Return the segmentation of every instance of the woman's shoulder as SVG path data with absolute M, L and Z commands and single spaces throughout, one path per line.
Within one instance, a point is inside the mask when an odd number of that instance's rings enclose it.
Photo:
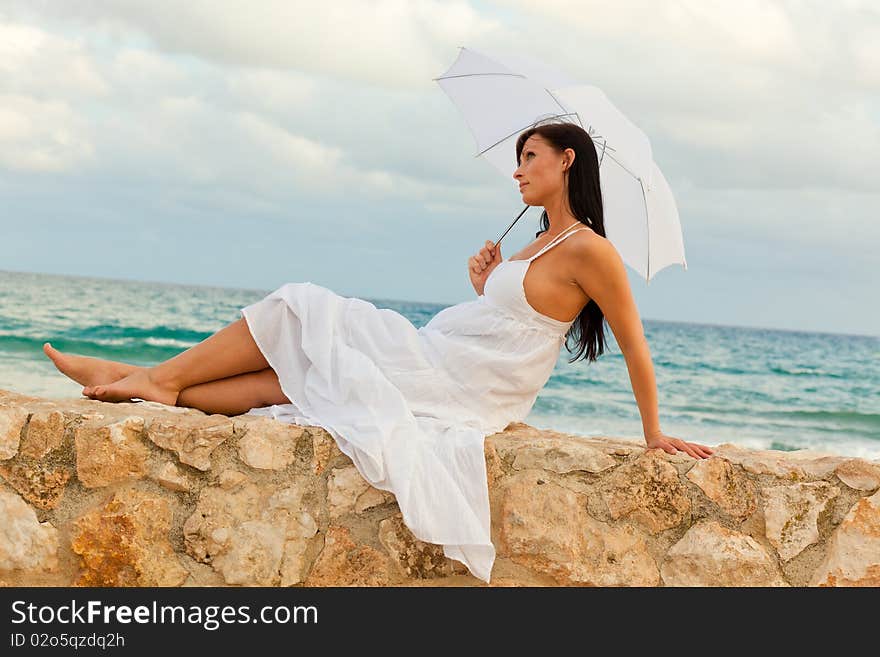
M 589 226 L 586 225 L 582 228 L 577 228 L 570 237 L 564 241 L 568 243 L 568 251 L 579 254 L 593 253 L 610 248 L 614 248 L 610 241 L 605 237 L 597 233 Z
M 567 240 L 568 246 L 564 249 L 566 258 L 573 267 L 580 269 L 587 265 L 593 268 L 597 267 L 601 269 L 611 266 L 616 266 L 623 261 L 614 244 L 604 236 L 600 235 L 587 226 L 588 230 L 579 230 Z

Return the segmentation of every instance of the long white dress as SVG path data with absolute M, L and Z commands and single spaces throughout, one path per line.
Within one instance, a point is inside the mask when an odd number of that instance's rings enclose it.
M 249 414 L 270 416 L 287 423 L 324 427 L 370 485 L 394 493 L 405 524 L 419 540 L 442 545 L 444 554 L 465 564 L 472 574 L 488 583 L 496 553 L 490 537 L 490 512 L 483 438 L 504 429 L 509 423 L 524 420 L 555 367 L 570 323 L 539 314 L 527 301 L 522 281 L 531 262 L 578 230 L 587 229 L 577 223 L 574 230 L 566 230 L 529 259 L 501 261 L 486 280 L 483 296 L 442 309 L 419 330 L 404 315 L 357 298 L 345 298 L 313 282 L 287 283 L 260 300 L 241 309 L 255 341 L 278 378 L 282 390 L 291 403 L 250 409 Z

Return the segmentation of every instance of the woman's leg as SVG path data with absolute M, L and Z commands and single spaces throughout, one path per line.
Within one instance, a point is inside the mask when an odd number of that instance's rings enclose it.
M 241 414 L 253 408 L 291 402 L 282 391 L 276 374 L 270 367 L 256 372 L 246 373 L 188 387 L 181 390 L 177 399 L 177 406 L 195 408 L 208 413 L 221 413 L 227 415 Z M 143 367 L 121 362 L 60 352 L 47 343 L 43 351 L 50 357 L 61 372 L 72 379 L 86 386 L 112 383 Z
M 138 366 L 111 360 L 65 353 L 53 348 L 49 342 L 43 344 L 43 352 L 51 359 L 58 370 L 65 375 L 83 386 L 92 386 L 112 383 L 128 375 L 139 368 Z
M 182 389 L 177 398 L 177 406 L 195 408 L 209 414 L 218 413 L 231 416 L 242 414 L 253 408 L 278 404 L 291 403 L 281 390 L 277 375 L 270 367 L 256 372 L 247 373 L 199 384 Z
M 228 325 L 204 341 L 153 367 L 138 369 L 114 383 L 87 387 L 83 388 L 83 394 L 91 398 L 106 401 L 125 401 L 136 398 L 174 405 L 181 390 L 199 384 L 266 369 L 269 365 L 254 341 L 244 318 Z

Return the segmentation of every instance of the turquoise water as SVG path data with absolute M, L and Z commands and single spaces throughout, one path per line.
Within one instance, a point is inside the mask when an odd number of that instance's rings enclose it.
M 712 446 L 726 441 L 749 447 L 789 450 L 808 448 L 875 459 L 880 457 L 880 338 L 642 320 L 657 377 L 661 426 L 667 434 Z M 60 374 L 40 350 L 45 340 L 64 351 L 146 365 L 169 358 L 240 318 L 239 310 L 272 290 L 245 290 L 0 271 L 0 389 L 55 398 L 80 398 L 81 386 Z M 624 360 L 610 330 L 605 330 L 610 347 L 597 362 L 568 364 L 569 353 L 563 349 L 553 375 L 526 421 L 534 426 L 584 435 L 610 435 L 642 440 L 641 423 Z M 378 307 L 394 309 L 421 327 L 444 305 L 367 299 Z

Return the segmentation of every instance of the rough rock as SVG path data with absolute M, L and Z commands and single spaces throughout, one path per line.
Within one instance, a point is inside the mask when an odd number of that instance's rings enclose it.
M 37 508 L 45 510 L 57 507 L 64 493 L 66 485 L 71 476 L 69 469 L 62 466 L 46 466 L 42 464 L 32 464 L 16 462 L 7 462 L 0 465 L 0 475 L 25 499 Z
M 327 496 L 330 516 L 333 521 L 340 516 L 353 511 L 360 513 L 369 508 L 393 501 L 395 497 L 389 492 L 373 488 L 361 475 L 353 464 L 345 467 L 331 469 L 327 482 L 328 491 Z
M 519 470 L 530 469 L 538 467 L 562 474 L 577 471 L 598 473 L 618 465 L 612 456 L 588 444 L 569 440 L 544 438 L 530 440 L 518 446 L 512 467 Z
M 73 551 L 81 557 L 81 573 L 75 585 L 82 586 L 179 586 L 186 580 L 188 572 L 181 564 L 168 539 L 171 526 L 172 510 L 166 499 L 132 488 L 127 488 L 117 492 L 103 505 L 89 511 L 75 520 L 71 546 Z
M 34 459 L 41 459 L 54 450 L 60 447 L 63 441 L 65 425 L 65 414 L 58 410 L 47 409 L 35 412 L 28 422 L 25 435 L 20 444 L 19 454 Z
M 398 512 L 392 517 L 382 520 L 379 524 L 378 538 L 403 576 L 418 579 L 429 579 L 452 575 L 454 571 L 454 563 L 444 555 L 442 546 L 426 543 L 417 539 L 403 522 L 402 515 Z
M 396 579 L 392 573 L 392 565 L 389 558 L 374 548 L 367 545 L 355 543 L 352 539 L 350 530 L 345 527 L 331 525 L 328 529 L 321 554 L 305 582 L 305 586 L 386 586 L 395 583 Z
M 863 459 L 856 458 L 852 458 L 844 461 L 837 466 L 835 470 L 835 474 L 845 485 L 857 490 L 872 491 L 877 490 L 880 486 L 880 464 L 867 462 Z
M 186 492 L 192 489 L 193 485 L 188 476 L 183 473 L 179 467 L 170 461 L 165 461 L 153 470 L 151 477 L 161 485 L 171 491 Z
M 620 466 L 608 476 L 606 490 L 606 503 L 613 519 L 628 518 L 634 521 L 653 534 L 678 526 L 688 517 L 691 507 L 686 488 L 681 481 L 677 469 L 660 454 L 661 450 L 648 450 L 631 462 Z
M 281 489 L 269 484 L 261 486 L 253 483 L 245 483 L 226 489 L 221 486 L 208 486 L 203 488 L 194 513 L 187 518 L 183 527 L 187 552 L 197 560 L 212 565 L 228 584 L 263 586 L 296 584 L 302 580 L 309 541 L 316 535 L 318 528 L 314 516 L 303 501 L 304 492 L 301 486 L 295 484 Z
M 748 472 L 754 474 L 767 474 L 790 480 L 799 480 L 820 479 L 834 471 L 837 466 L 849 457 L 808 450 L 785 451 L 775 450 L 757 450 L 740 447 L 729 443 L 725 443 L 713 449 L 714 455 L 728 459 L 733 463 L 740 465 Z
M 226 416 L 217 414 L 206 416 L 200 412 L 198 416 L 184 415 L 165 418 L 155 416 L 145 428 L 146 437 L 158 446 L 176 452 L 180 462 L 204 471 L 211 467 L 211 455 L 218 446 L 228 439 L 232 438 L 234 431 L 233 421 Z
M 790 560 L 819 539 L 818 518 L 828 505 L 840 492 L 839 488 L 823 481 L 787 485 L 767 486 L 761 488 L 767 537 L 784 562 Z
M 880 491 L 869 497 L 863 497 L 857 500 L 835 531 L 829 542 L 829 547 L 826 557 L 815 572 L 811 582 L 812 586 L 857 586 L 880 587 Z
M 507 480 L 501 508 L 498 552 L 515 562 L 551 576 L 563 585 L 622 586 L 655 586 L 659 579 L 657 565 L 649 553 L 644 535 L 630 525 L 613 526 L 593 518 L 586 513 L 583 496 L 548 481 L 543 471 L 534 469 L 516 473 Z
M 17 407 L 6 407 L 0 406 L 0 460 L 10 459 L 18 453 L 22 432 L 27 422 L 29 414 L 28 409 Z
M 661 575 L 666 586 L 694 586 L 698 587 L 717 586 L 783 586 L 787 585 L 775 560 L 753 537 L 727 528 L 714 520 L 700 521 L 690 528 L 678 542 L 670 548 L 661 566 Z
M 150 451 L 143 441 L 144 417 L 130 416 L 108 424 L 87 422 L 75 429 L 74 438 L 76 449 L 76 466 L 78 479 L 86 487 L 95 488 L 145 476 L 148 471 L 147 461 Z
M 282 470 L 294 461 L 297 442 L 303 437 L 304 429 L 300 426 L 281 423 L 267 417 L 260 417 L 247 425 L 247 432 L 239 442 L 238 447 L 239 456 L 243 462 L 254 468 L 261 469 Z
M 149 402 L 105 403 L 87 399 L 48 400 L 0 390 L 0 518 L 0 586 L 301 586 L 486 586 L 459 562 L 445 557 L 442 547 L 416 539 L 404 522 L 394 494 L 370 486 L 325 428 L 286 425 L 269 418 L 247 415 L 230 417 Z M 604 436 L 573 436 L 513 422 L 484 441 L 495 563 L 489 586 L 793 586 L 880 585 L 879 461 L 805 451 L 750 450 L 726 443 L 707 461 L 647 448 L 638 440 Z
M 706 496 L 721 508 L 725 513 L 739 520 L 743 520 L 751 515 L 757 509 L 757 493 L 755 485 L 743 474 L 742 474 L 726 459 L 713 456 L 699 461 L 687 472 L 686 477 L 700 488 Z
M 0 566 L 0 575 L 16 570 L 31 571 L 52 571 L 58 568 L 58 532 L 49 522 L 40 523 L 33 509 L 17 495 L 0 489 Z

